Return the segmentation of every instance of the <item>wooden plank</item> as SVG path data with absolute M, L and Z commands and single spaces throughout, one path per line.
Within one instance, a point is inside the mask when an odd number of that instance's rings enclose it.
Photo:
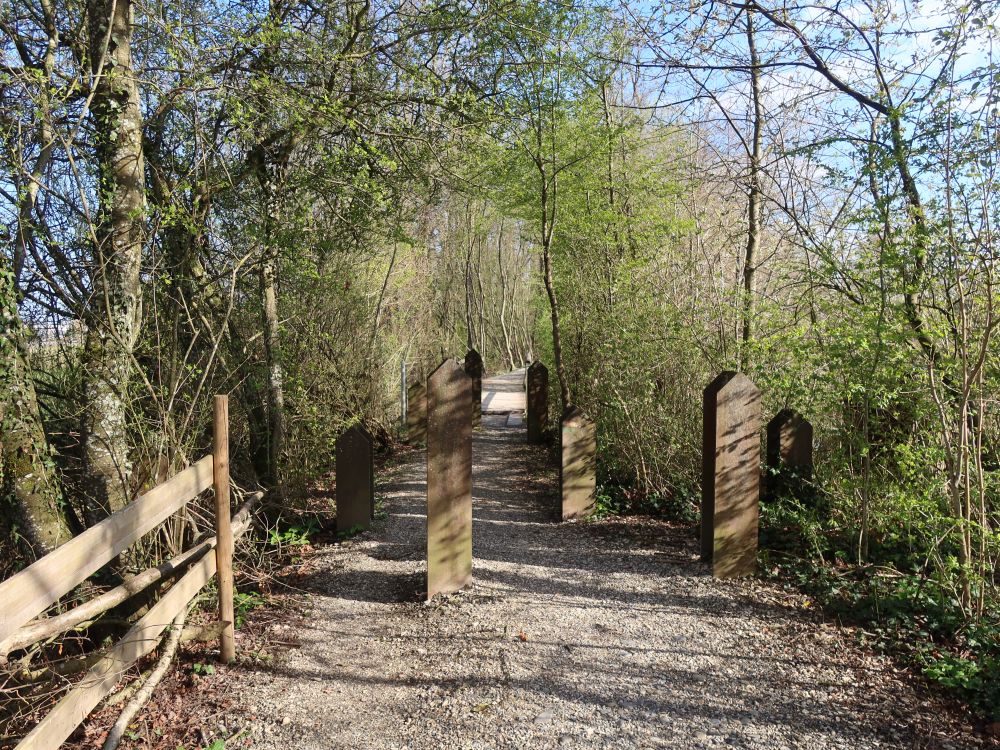
M 215 572 L 216 562 L 214 555 L 206 555 L 187 573 L 131 628 L 123 639 L 75 685 L 17 746 L 14 750 L 54 750 L 66 740 L 74 730 L 115 686 L 124 672 L 136 661 L 150 652 L 158 645 L 160 636 L 178 614 L 210 579 Z
M 24 648 L 41 640 L 75 628 L 81 624 L 98 616 L 117 605 L 186 567 L 193 561 L 214 550 L 215 541 L 213 536 L 175 557 L 129 578 L 122 584 L 61 614 L 51 617 L 38 619 L 25 625 L 0 644 L 0 660 L 4 659 L 11 651 Z
M 526 408 L 525 383 L 525 370 L 520 369 L 507 374 L 490 377 L 483 380 L 482 409 L 483 414 L 495 414 L 517 412 L 524 412 Z
M 228 395 L 216 395 L 214 401 L 213 423 L 214 433 L 214 475 L 216 535 L 217 539 L 216 554 L 218 577 L 218 594 L 219 618 L 222 625 L 220 636 L 220 658 L 223 663 L 231 663 L 235 657 L 234 622 L 234 582 L 232 565 L 233 549 L 233 537 L 230 521 L 229 415 Z
M 6 640 L 10 635 L 161 523 L 193 497 L 212 486 L 213 476 L 213 455 L 207 455 L 196 463 L 143 495 L 106 519 L 65 543 L 30 566 L 0 584 L 0 601 L 4 602 L 0 615 L 0 642 Z
M 72 629 L 82 623 L 97 616 L 177 571 L 181 570 L 207 553 L 214 553 L 216 538 L 211 536 L 173 558 L 132 577 L 119 586 L 74 608 L 54 617 L 37 619 L 20 629 L 4 642 L 0 642 L 0 661 L 12 650 L 23 648 L 40 640 Z M 250 527 L 250 513 L 254 506 L 263 496 L 263 492 L 256 492 L 249 496 L 231 520 L 231 527 L 234 538 L 238 538 Z

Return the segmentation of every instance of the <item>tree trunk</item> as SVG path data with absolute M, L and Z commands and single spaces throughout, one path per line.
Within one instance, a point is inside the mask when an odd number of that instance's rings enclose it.
M 33 382 L 31 378 L 25 347 L 24 328 L 18 312 L 12 272 L 4 268 L 0 273 L 0 313 L 2 317 L 0 332 L 0 452 L 0 490 L 12 505 L 13 517 L 9 519 L 39 557 L 52 550 L 71 536 L 62 508 L 63 499 L 58 478 L 49 455 L 49 448 L 43 429 Z
M 91 110 L 94 125 L 96 156 L 99 174 L 100 210 L 93 236 L 92 296 L 88 311 L 85 350 L 86 379 L 82 425 L 84 488 L 91 521 L 124 506 L 129 500 L 129 479 L 131 471 L 128 434 L 129 387 L 133 349 L 138 335 L 141 294 L 139 270 L 143 243 L 143 217 L 145 206 L 144 166 L 139 95 L 130 52 L 132 5 L 131 0 L 92 0 L 88 6 L 91 61 L 96 80 Z
M 466 227 L 465 242 L 466 246 L 465 269 L 465 313 L 467 333 L 466 340 L 467 350 L 482 348 L 478 344 L 475 327 L 474 294 L 472 263 L 473 239 L 473 225 L 471 201 L 467 201 L 465 208 Z
M 549 304 L 552 330 L 554 363 L 560 387 L 560 393 L 563 412 L 572 405 L 572 396 L 563 362 L 560 331 L 560 314 L 554 282 L 551 255 L 551 243 L 555 212 L 554 197 L 550 197 L 547 176 L 543 168 L 540 168 L 541 186 L 540 200 L 541 216 L 541 234 L 543 257 L 543 278 Z
M 268 415 L 270 436 L 268 450 L 269 477 L 276 484 L 280 484 L 280 463 L 284 448 L 285 425 L 284 414 L 283 370 L 279 357 L 279 322 L 277 302 L 277 259 L 269 247 L 261 268 L 260 281 L 268 387 Z
M 748 230 L 743 269 L 742 310 L 742 326 L 739 362 L 739 369 L 746 369 L 748 362 L 747 349 L 753 338 L 753 319 L 755 312 L 755 264 L 759 249 L 761 225 L 761 206 L 760 171 L 763 118 L 760 85 L 759 57 L 756 46 L 753 11 L 747 8 L 747 40 L 750 57 L 750 78 L 753 113 L 752 132 L 749 156 L 748 215 Z
M 498 271 L 499 275 L 501 303 L 498 316 L 502 339 L 504 354 L 506 358 L 505 364 L 508 371 L 515 368 L 513 349 L 511 343 L 511 338 L 506 318 L 509 295 L 511 308 L 517 303 L 514 298 L 515 288 L 508 291 L 507 274 L 503 253 L 504 222 L 502 216 L 498 227 L 497 249 Z
M 0 491 L 4 500 L 10 503 L 11 517 L 2 520 L 11 522 L 39 558 L 70 538 L 60 481 L 52 463 L 31 374 L 25 336 L 26 332 L 17 306 L 20 299 L 19 284 L 22 267 L 30 245 L 34 244 L 34 212 L 38 194 L 55 147 L 55 139 L 50 118 L 50 99 L 47 86 L 42 86 L 37 111 L 39 153 L 23 190 L 18 212 L 17 231 L 13 251 L 13 269 L 0 268 Z M 44 0 L 41 4 L 47 36 L 46 50 L 43 59 L 44 81 L 51 81 L 59 39 L 59 35 L 52 4 Z

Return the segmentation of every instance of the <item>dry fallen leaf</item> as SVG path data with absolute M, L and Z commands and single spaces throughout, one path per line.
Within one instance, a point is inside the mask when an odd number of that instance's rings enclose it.
M 527 635 L 524 631 L 520 631 L 518 634 L 518 638 L 523 642 L 525 642 L 529 639 Z

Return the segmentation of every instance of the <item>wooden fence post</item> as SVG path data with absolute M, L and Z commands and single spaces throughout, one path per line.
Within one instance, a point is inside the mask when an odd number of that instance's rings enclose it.
M 466 355 L 464 363 L 464 368 L 472 382 L 472 423 L 474 428 L 481 426 L 482 401 L 482 381 L 484 373 L 484 364 L 481 355 L 474 349 L 470 349 Z
M 407 424 L 406 441 L 411 444 L 420 444 L 426 442 L 427 434 L 427 391 L 423 382 L 415 382 L 409 386 L 407 393 Z
M 227 395 L 216 395 L 214 401 L 213 425 L 214 431 L 213 466 L 215 501 L 215 518 L 217 542 L 216 551 L 219 603 L 219 616 L 222 626 L 220 637 L 220 657 L 222 662 L 229 663 L 235 658 L 234 625 L 234 590 L 232 560 L 233 556 L 233 539 L 231 525 L 229 449 L 229 412 Z
M 810 422 L 792 409 L 781 409 L 766 426 L 766 462 L 768 470 L 765 485 L 765 498 L 771 501 L 786 493 L 804 501 L 810 493 L 809 486 L 812 480 L 813 459 L 812 454 L 813 428 Z
M 361 425 L 357 424 L 341 433 L 336 442 L 336 529 L 339 534 L 358 528 L 367 530 L 374 515 L 373 442 L 369 432 Z
M 597 441 L 596 425 L 576 406 L 571 406 L 564 412 L 561 422 L 561 462 L 560 466 L 561 516 L 563 521 L 582 519 L 593 513 L 596 499 L 596 459 Z

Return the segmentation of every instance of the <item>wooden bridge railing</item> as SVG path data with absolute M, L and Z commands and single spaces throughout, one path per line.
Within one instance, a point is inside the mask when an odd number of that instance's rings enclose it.
M 235 654 L 232 556 L 234 533 L 241 534 L 249 525 L 251 504 L 261 496 L 255 495 L 231 518 L 228 436 L 228 397 L 216 395 L 214 407 L 214 451 L 121 509 L 0 584 L 0 656 L 38 641 L 39 633 L 51 633 L 54 621 L 64 632 L 91 618 L 95 599 L 58 616 L 29 622 L 208 488 L 215 488 L 215 535 L 165 564 L 144 572 L 97 599 L 113 598 L 113 605 L 147 588 L 170 571 L 195 561 L 183 576 L 175 582 L 108 653 L 87 672 L 17 746 L 15 750 L 51 750 L 59 746 L 113 688 L 129 666 L 156 648 L 162 633 L 215 574 L 219 575 L 220 651 L 222 661 L 231 661 Z M 96 607 L 98 613 L 107 609 L 107 600 Z

